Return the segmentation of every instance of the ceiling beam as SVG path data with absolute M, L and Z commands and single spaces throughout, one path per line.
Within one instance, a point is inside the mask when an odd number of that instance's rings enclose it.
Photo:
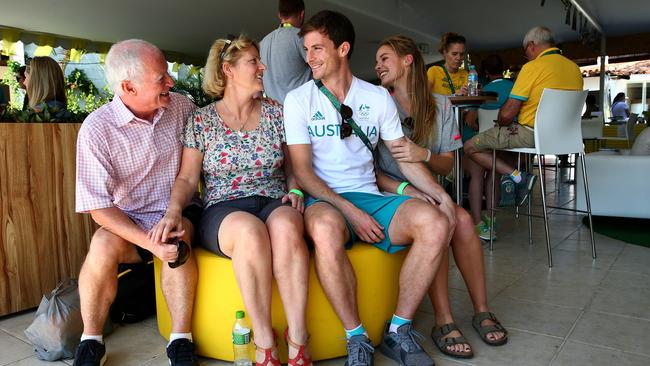
M 587 19 L 600 33 L 603 37 L 604 39 L 605 33 L 603 29 L 591 14 L 585 10 L 585 9 L 580 3 L 578 0 L 569 0 Z

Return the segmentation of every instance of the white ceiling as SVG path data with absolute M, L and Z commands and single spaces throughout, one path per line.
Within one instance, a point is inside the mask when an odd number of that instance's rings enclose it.
M 103 42 L 111 42 L 134 37 L 148 40 L 166 50 L 179 52 L 203 60 L 212 41 L 229 33 L 245 33 L 258 40 L 277 26 L 277 0 L 110 0 L 106 1 L 88 0 L 0 0 L 0 25 Z M 541 0 L 467 0 L 463 1 L 415 0 L 305 0 L 307 17 L 322 9 L 338 10 L 350 17 L 356 27 L 357 39 L 352 64 L 354 71 L 361 76 L 373 77 L 372 67 L 377 43 L 386 36 L 394 34 L 406 34 L 418 42 L 428 44 L 429 52 L 425 57 L 429 62 L 439 58 L 436 50 L 440 35 L 448 30 L 466 35 L 469 51 L 518 47 L 525 32 L 533 26 L 541 24 L 550 27 L 555 33 L 558 41 L 570 41 L 579 39 L 578 33 L 564 23 L 564 8 L 560 0 L 546 0 L 544 7 L 540 7 Z M 650 32 L 650 0 L 580 0 L 581 5 L 601 24 L 607 36 Z

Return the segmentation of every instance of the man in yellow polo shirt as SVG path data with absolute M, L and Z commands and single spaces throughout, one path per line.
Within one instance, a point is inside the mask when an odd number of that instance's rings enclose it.
M 579 68 L 574 62 L 563 56 L 555 44 L 551 31 L 545 27 L 538 26 L 530 30 L 526 35 L 523 42 L 524 52 L 530 61 L 523 66 L 508 99 L 499 112 L 495 127 L 475 136 L 464 144 L 464 151 L 473 160 L 488 170 L 492 169 L 492 149 L 534 147 L 534 127 L 535 115 L 544 89 L 583 90 L 583 79 Z M 520 172 L 497 157 L 496 164 L 496 171 L 503 175 L 501 181 L 501 205 L 506 206 L 515 204 L 520 205 L 526 201 L 537 177 L 531 173 Z

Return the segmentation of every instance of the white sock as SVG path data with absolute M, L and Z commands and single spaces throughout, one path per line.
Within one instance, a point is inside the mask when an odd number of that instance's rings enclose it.
M 192 333 L 190 332 L 188 333 L 171 333 L 170 336 L 169 342 L 167 346 L 177 339 L 187 339 L 191 342 L 193 342 Z
M 515 183 L 520 183 L 522 179 L 521 173 L 516 169 L 510 174 L 510 176 Z
M 80 342 L 82 342 L 86 340 L 94 340 L 102 344 L 104 343 L 103 339 L 103 335 L 90 335 L 82 334 L 81 339 L 80 337 Z

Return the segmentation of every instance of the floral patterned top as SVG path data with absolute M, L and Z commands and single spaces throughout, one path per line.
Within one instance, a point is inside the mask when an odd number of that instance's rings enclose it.
M 202 168 L 202 172 L 205 189 L 203 193 L 203 201 L 206 208 L 219 202 L 237 199 L 256 195 L 280 199 L 286 192 L 286 181 L 283 169 L 284 156 L 281 144 L 286 143 L 283 122 L 283 112 L 282 105 L 271 99 L 262 99 L 261 104 L 260 123 L 256 129 L 249 131 L 237 131 L 228 127 L 218 113 L 215 102 L 196 110 L 185 125 L 182 141 L 185 147 L 194 148 L 204 153 Z

